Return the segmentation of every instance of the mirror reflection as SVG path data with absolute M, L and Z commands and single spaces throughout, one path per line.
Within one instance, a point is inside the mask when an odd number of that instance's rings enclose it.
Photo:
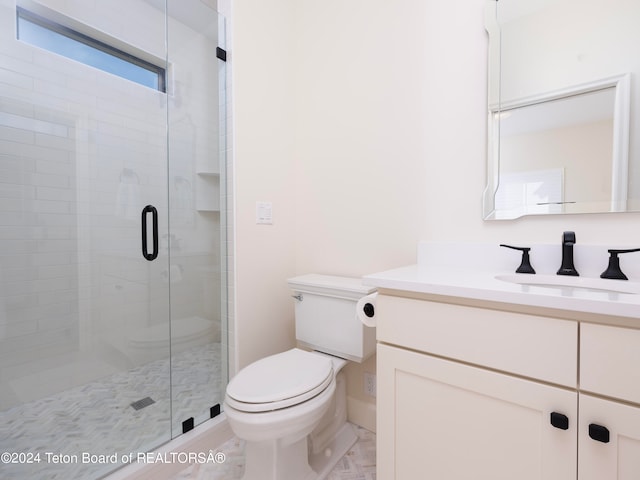
M 640 163 L 637 134 L 630 131 L 629 126 L 640 107 L 638 99 L 632 99 L 640 69 L 640 56 L 633 55 L 634 46 L 640 44 L 640 2 L 627 0 L 598 1 L 594 0 L 490 0 L 487 4 L 486 26 L 490 39 L 489 52 L 488 126 L 489 138 L 487 187 L 485 191 L 483 213 L 485 219 L 507 219 L 533 214 L 615 212 L 640 210 Z

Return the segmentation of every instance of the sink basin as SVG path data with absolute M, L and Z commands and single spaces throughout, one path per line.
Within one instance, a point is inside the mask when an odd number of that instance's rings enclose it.
M 593 278 L 553 275 L 515 274 L 505 274 L 494 276 L 497 280 L 520 285 L 565 290 L 572 290 L 598 292 L 630 294 L 640 294 L 640 283 L 627 281 Z

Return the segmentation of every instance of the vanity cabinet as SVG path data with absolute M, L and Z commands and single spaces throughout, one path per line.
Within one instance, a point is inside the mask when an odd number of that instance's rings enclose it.
M 639 479 L 640 474 L 640 395 L 638 381 L 631 387 L 627 382 L 639 377 L 640 331 L 496 309 L 380 294 L 377 301 L 378 437 L 378 478 L 389 480 L 414 480 L 418 478 L 432 478 L 441 480 L 486 479 L 552 480 Z M 609 433 L 609 443 L 603 443 L 604 427 Z M 581 388 L 581 374 L 589 390 Z M 590 424 L 594 436 L 600 440 L 589 438 Z M 623 337 L 622 348 L 616 341 Z

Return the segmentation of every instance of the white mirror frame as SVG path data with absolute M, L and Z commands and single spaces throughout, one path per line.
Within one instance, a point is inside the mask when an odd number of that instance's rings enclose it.
M 487 154 L 487 182 L 483 197 L 483 216 L 484 220 L 513 219 L 524 215 L 544 213 L 590 213 L 591 209 L 587 206 L 578 204 L 567 204 L 553 212 L 522 211 L 508 216 L 502 216 L 495 209 L 495 197 L 499 184 L 500 111 L 532 105 L 609 88 L 615 88 L 615 97 L 613 127 L 612 173 L 612 194 L 608 212 L 626 212 L 627 202 L 629 144 L 631 75 L 627 73 L 574 86 L 560 89 L 533 96 L 517 99 L 505 103 L 499 102 L 488 105 L 487 131 L 488 135 Z M 497 1 L 491 0 L 486 6 L 485 27 L 491 38 L 496 39 L 501 35 L 496 18 Z M 499 42 L 489 42 L 489 75 L 497 70 L 492 67 L 499 66 L 500 52 Z M 489 78 L 488 86 L 498 85 L 498 92 L 488 92 L 488 99 L 499 97 L 500 88 L 499 81 L 495 83 Z M 600 205 L 593 208 L 593 213 L 606 211 Z

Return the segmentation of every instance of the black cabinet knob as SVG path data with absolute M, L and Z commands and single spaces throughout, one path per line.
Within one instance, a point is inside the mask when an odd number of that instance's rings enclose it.
M 567 416 L 563 414 L 556 412 L 552 412 L 550 415 L 550 421 L 551 425 L 558 429 L 565 430 L 569 429 L 569 420 Z
M 588 427 L 588 433 L 590 438 L 597 441 L 604 443 L 609 443 L 610 439 L 610 434 L 609 430 L 605 427 L 601 425 L 591 423 Z

